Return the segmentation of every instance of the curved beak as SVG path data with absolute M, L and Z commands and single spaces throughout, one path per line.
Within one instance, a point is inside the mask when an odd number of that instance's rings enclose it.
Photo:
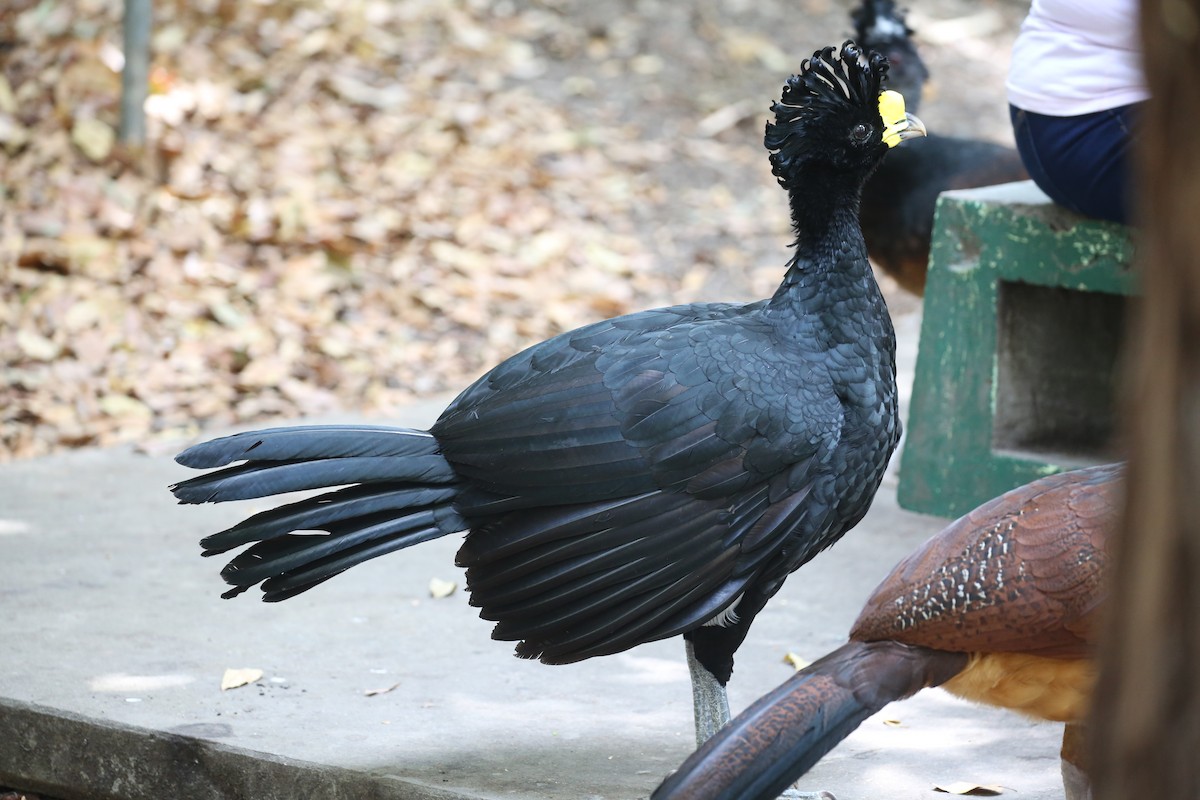
M 883 133 L 883 142 L 890 148 L 895 146 L 904 140 L 919 137 L 926 136 L 927 132 L 923 123 L 914 115 L 906 112 L 903 118 L 897 119 L 886 127 Z
M 896 132 L 901 141 L 908 139 L 927 136 L 927 131 L 924 125 L 920 119 L 911 113 L 906 113 L 904 123 L 905 127 Z

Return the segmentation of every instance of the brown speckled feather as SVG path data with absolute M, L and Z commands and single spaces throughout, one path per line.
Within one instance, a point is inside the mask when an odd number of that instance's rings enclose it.
M 1106 465 L 1048 477 L 1011 491 L 960 518 L 900 563 L 872 594 L 851 631 L 851 640 L 869 641 L 887 639 L 936 649 L 972 652 L 1017 652 L 1060 658 L 1079 658 L 1090 654 L 1096 614 L 1103 595 L 1101 577 L 1107 564 L 1106 541 L 1115 522 L 1122 466 Z

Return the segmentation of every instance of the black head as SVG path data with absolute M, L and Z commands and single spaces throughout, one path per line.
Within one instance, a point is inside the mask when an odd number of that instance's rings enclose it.
M 904 13 L 897 8 L 893 0 L 863 0 L 862 5 L 851 11 L 851 18 L 855 28 L 856 41 L 873 48 L 877 45 L 889 42 L 909 39 L 913 32 L 907 25 Z
M 830 46 L 817 52 L 802 64 L 801 71 L 787 81 L 780 100 L 771 106 L 776 118 L 767 123 L 764 144 L 771 152 L 772 170 L 782 186 L 790 190 L 819 175 L 826 180 L 832 175 L 842 176 L 840 180 L 859 186 L 877 165 L 889 147 L 912 135 L 924 135 L 924 130 L 919 121 L 905 113 L 901 97 L 892 91 L 882 97 L 888 66 L 887 59 L 877 53 L 866 54 L 850 40 L 839 49 Z M 889 119 L 885 122 L 880 106 Z
M 920 56 L 912 38 L 913 30 L 908 27 L 905 14 L 890 0 L 863 0 L 862 5 L 852 11 L 851 16 L 855 31 L 854 38 L 864 49 L 878 51 L 889 60 L 889 84 L 891 88 L 902 93 L 905 97 L 911 110 L 916 110 L 919 103 L 922 88 L 928 77 L 928 70 Z

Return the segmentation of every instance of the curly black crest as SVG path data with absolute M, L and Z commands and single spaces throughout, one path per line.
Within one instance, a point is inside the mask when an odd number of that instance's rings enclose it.
M 848 39 L 840 49 L 830 46 L 816 52 L 802 63 L 800 72 L 788 79 L 783 89 L 781 99 L 771 105 L 776 119 L 767 123 L 764 144 L 771 152 L 770 159 L 773 173 L 785 187 L 792 176 L 794 163 L 803 151 L 808 130 L 820 124 L 820 120 L 850 107 L 877 109 L 879 95 L 886 81 L 888 63 L 885 57 L 876 52 L 866 53 L 852 41 Z

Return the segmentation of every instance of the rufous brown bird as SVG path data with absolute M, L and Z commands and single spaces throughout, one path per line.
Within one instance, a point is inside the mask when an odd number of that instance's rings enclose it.
M 1012 709 L 1034 717 L 1066 723 L 1062 751 L 1064 785 L 1071 800 L 1082 800 L 1090 795 L 1081 742 L 1095 676 L 1093 653 L 1099 612 L 1105 596 L 1106 544 L 1117 522 L 1123 466 L 1105 465 L 1049 476 L 1013 490 L 958 519 L 900 562 L 870 596 L 844 645 L 810 665 L 749 707 L 690 757 L 653 795 L 653 800 L 747 800 L 772 798 L 802 775 L 868 717 L 888 703 L 938 685 L 965 699 Z

